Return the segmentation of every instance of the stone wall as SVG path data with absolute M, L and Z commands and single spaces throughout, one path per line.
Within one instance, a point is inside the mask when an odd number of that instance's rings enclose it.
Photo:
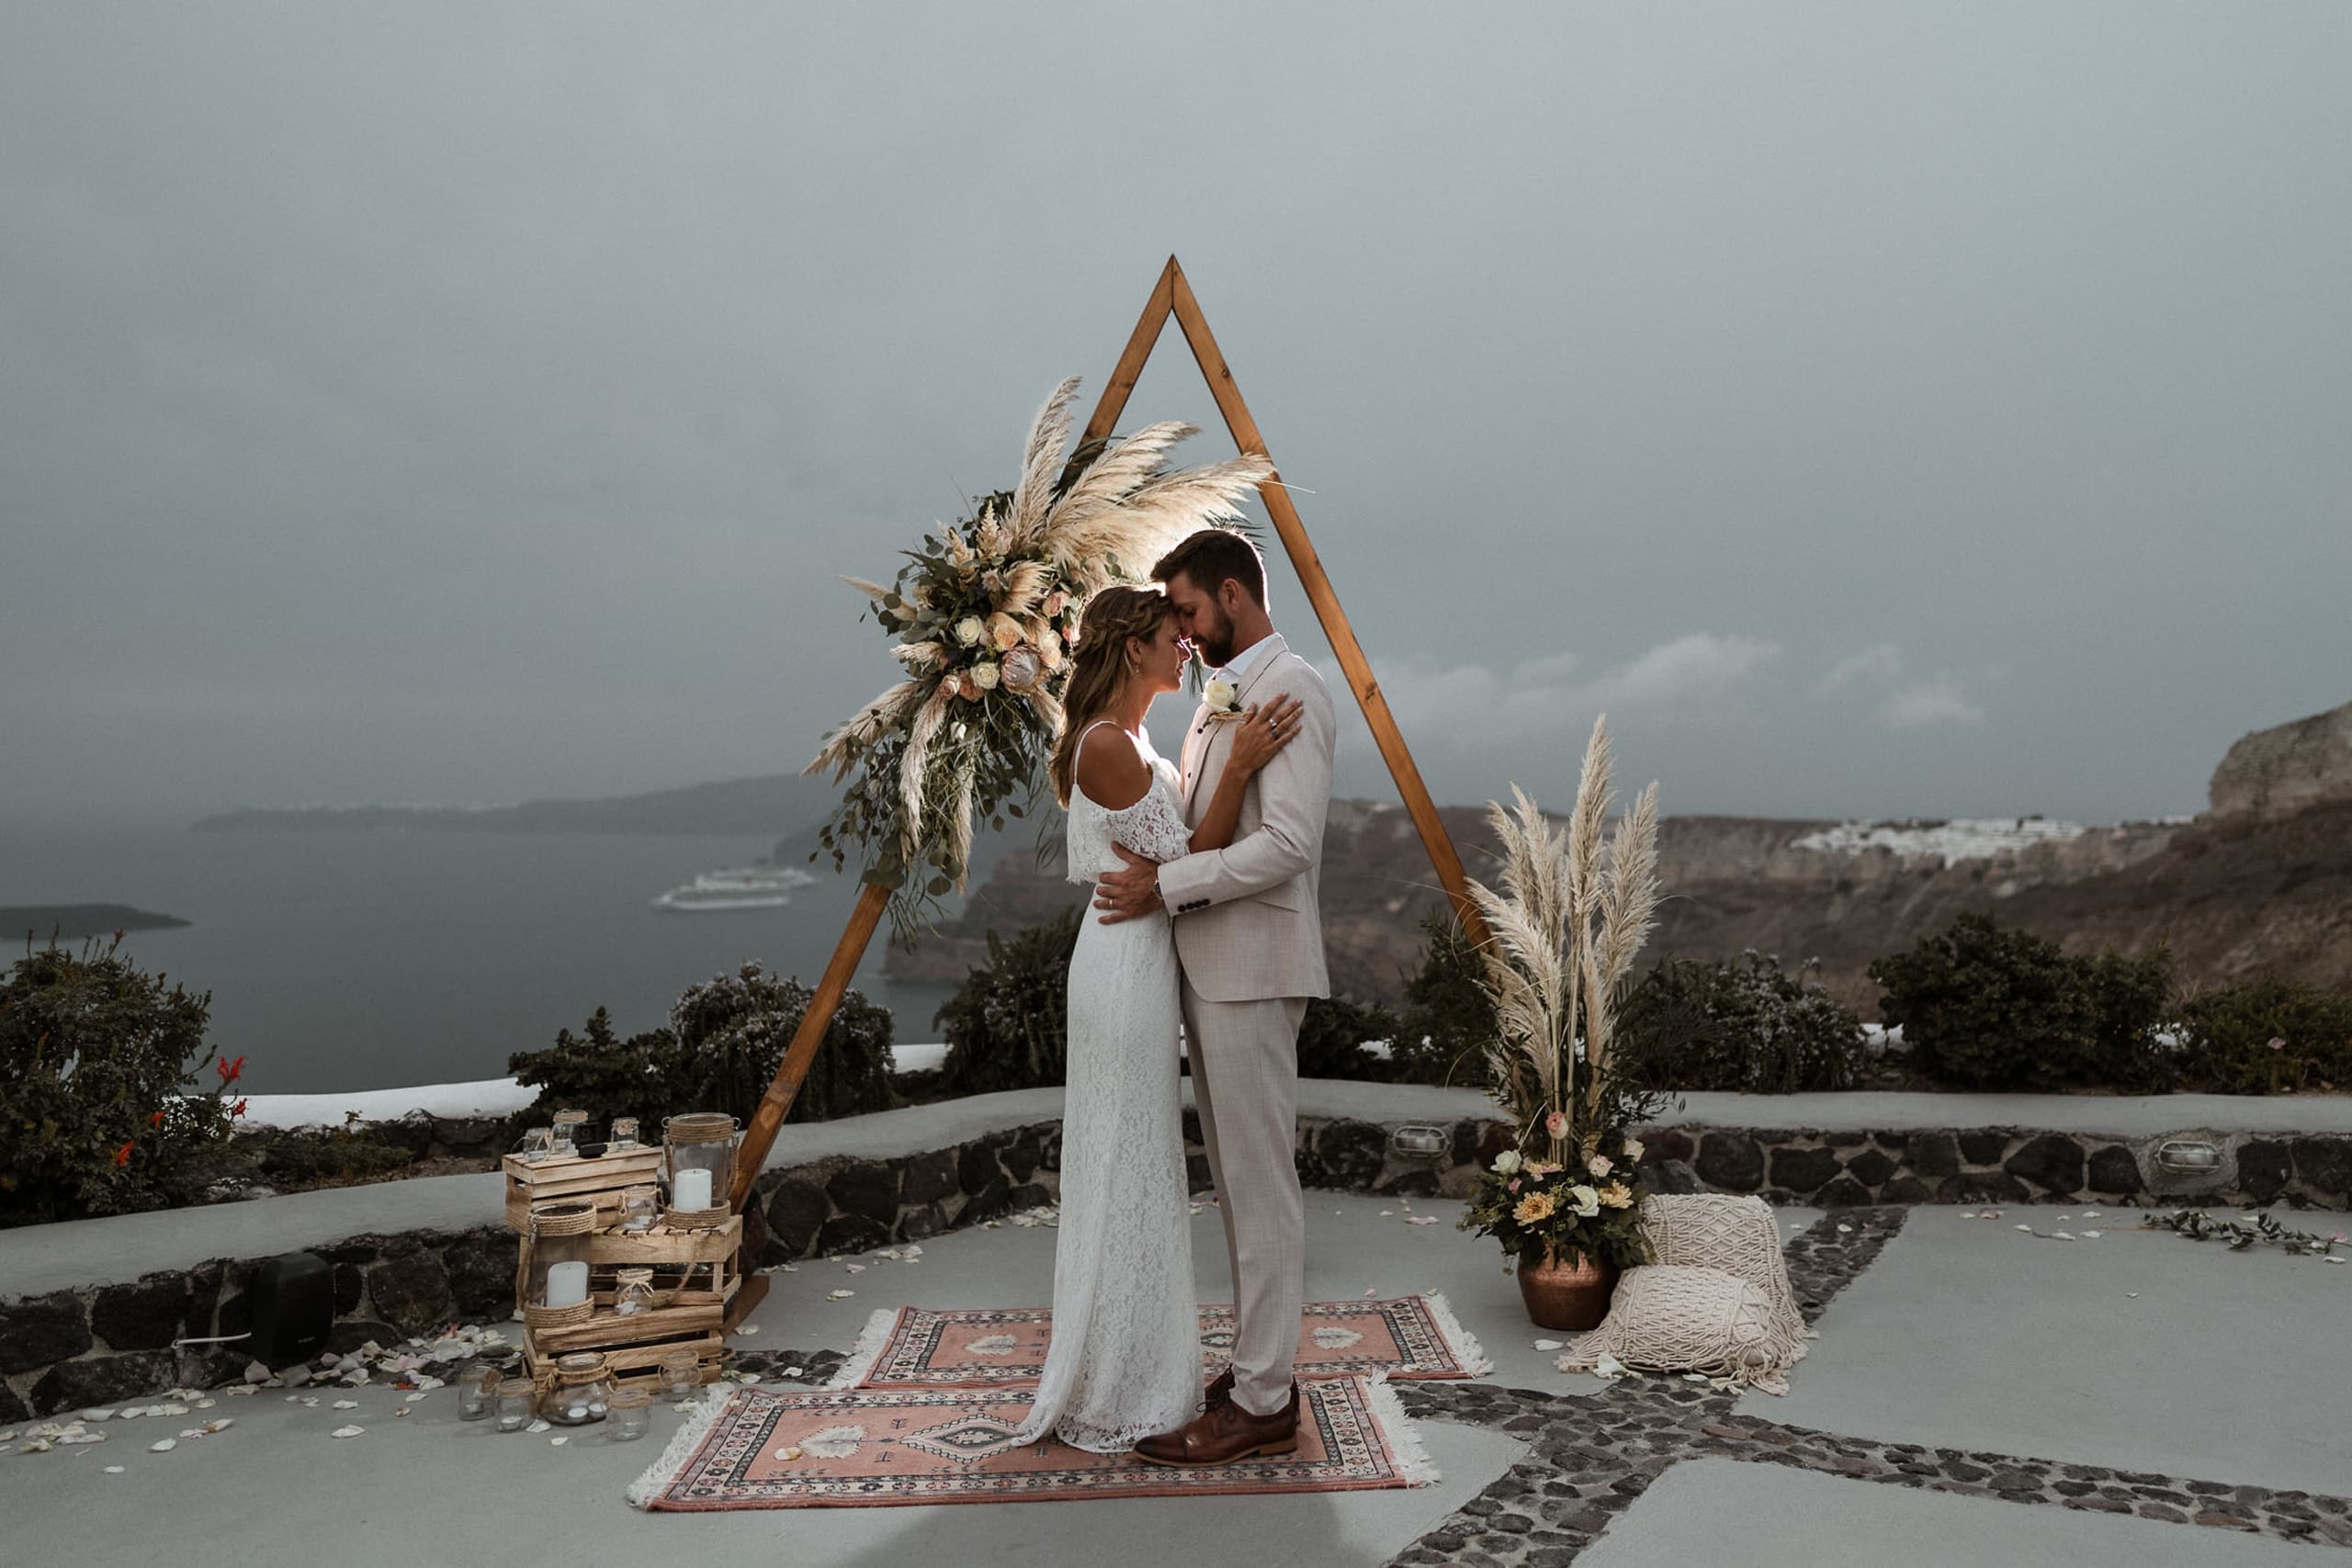
M 1654 1160 L 1687 1163 L 1699 1182 L 1716 1191 L 1762 1194 L 1772 1201 L 1837 1207 L 1879 1204 L 2107 1201 L 2115 1203 L 2352 1206 L 2352 1137 L 2270 1135 L 2188 1131 L 2136 1140 L 2007 1128 L 1860 1132 L 1690 1127 L 1654 1133 L 1645 1151 Z M 2155 1158 L 2158 1147 L 2173 1138 L 2199 1138 L 2217 1146 L 2219 1166 L 2203 1172 L 2167 1171 Z
M 2014 1129 L 1860 1132 L 1689 1127 L 1650 1133 L 1645 1177 L 1660 1189 L 1758 1192 L 1774 1201 L 1836 1207 L 1928 1202 L 2309 1203 L 2352 1207 L 2352 1138 L 2205 1134 L 2222 1150 L 2218 1169 L 2192 1179 L 2163 1172 L 2153 1159 L 2155 1144 Z M 122 1400 L 170 1386 L 213 1386 L 238 1378 L 251 1356 L 236 1345 L 172 1348 L 174 1339 L 240 1334 L 249 1324 L 245 1284 L 257 1260 L 215 1260 L 192 1270 L 150 1273 L 132 1282 L 0 1303 L 0 1425 Z M 1052 1120 L 991 1134 L 949 1148 L 884 1159 L 835 1158 L 763 1174 L 755 1193 L 769 1235 L 762 1261 L 771 1264 L 917 1241 L 1059 1200 L 1060 1123 Z M 314 1251 L 333 1266 L 336 1322 L 328 1347 L 339 1352 L 426 1334 L 454 1322 L 505 1321 L 512 1310 L 516 1240 L 501 1224 L 462 1232 L 362 1235 Z M 1442 1124 L 1447 1146 L 1433 1156 L 1403 1157 L 1390 1148 L 1397 1123 L 1301 1118 L 1295 1156 L 1306 1186 L 1408 1196 L 1464 1196 L 1481 1162 L 1503 1146 L 1500 1124 L 1471 1118 Z M 1194 1112 L 1183 1118 L 1190 1185 L 1197 1192 L 1211 1185 Z

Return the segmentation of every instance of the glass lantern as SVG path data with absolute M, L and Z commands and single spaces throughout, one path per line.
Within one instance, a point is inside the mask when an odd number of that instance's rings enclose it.
M 701 1371 L 698 1359 L 694 1351 L 682 1351 L 665 1356 L 659 1364 L 659 1388 L 663 1398 L 684 1402 L 695 1399 L 701 1388 Z
M 461 1420 L 471 1422 L 492 1415 L 503 1373 L 498 1367 L 485 1363 L 478 1363 L 465 1369 L 458 1378 L 458 1408 Z
M 522 1145 L 523 1157 L 527 1164 L 538 1164 L 549 1158 L 552 1153 L 553 1129 L 548 1125 L 527 1129 Z
M 640 1315 L 652 1310 L 655 1304 L 655 1293 L 652 1282 L 653 1269 L 644 1267 L 630 1267 L 617 1270 L 615 1311 L 620 1316 Z
M 689 1213 L 726 1208 L 730 1205 L 734 1148 L 738 1134 L 738 1120 L 729 1113 L 703 1113 L 674 1115 L 665 1122 L 665 1172 L 670 1187 L 670 1207 Z
M 581 1131 L 588 1121 L 587 1111 L 576 1110 L 560 1110 L 553 1114 L 553 1156 L 560 1158 L 574 1157 L 577 1153 Z
M 615 1117 L 610 1123 L 607 1151 L 615 1154 L 634 1152 L 639 1146 L 639 1120 L 634 1117 Z
M 593 1201 L 565 1201 L 540 1205 L 532 1209 L 529 1271 L 526 1282 L 526 1315 L 577 1309 L 582 1315 L 591 1301 L 589 1272 L 592 1242 L 598 1213 Z
M 534 1382 L 526 1377 L 499 1382 L 496 1390 L 496 1408 L 495 1429 L 501 1432 L 523 1431 L 535 1418 L 537 1392 Z
M 642 1234 L 652 1229 L 660 1222 L 661 1211 L 658 1187 L 649 1183 L 624 1188 L 622 1194 L 618 1229 L 627 1234 Z
M 649 1411 L 650 1391 L 642 1388 L 616 1390 L 610 1398 L 608 1437 L 612 1441 L 630 1441 L 645 1437 L 650 1427 Z
M 605 1420 L 614 1389 L 604 1354 L 583 1350 L 561 1356 L 555 1362 L 555 1382 L 541 1403 L 539 1415 L 555 1425 L 580 1426 Z

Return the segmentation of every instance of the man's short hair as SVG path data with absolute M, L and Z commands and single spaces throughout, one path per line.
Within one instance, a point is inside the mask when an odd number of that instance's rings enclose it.
M 1237 581 L 1261 609 L 1265 604 L 1265 569 L 1260 553 L 1247 537 L 1230 529 L 1213 528 L 1197 532 L 1178 544 L 1151 569 L 1154 580 L 1164 583 L 1182 574 L 1188 576 L 1200 590 L 1214 596 L 1227 580 Z

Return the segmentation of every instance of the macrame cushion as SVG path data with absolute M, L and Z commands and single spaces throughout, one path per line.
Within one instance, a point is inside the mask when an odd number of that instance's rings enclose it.
M 1773 1309 L 1779 1330 L 1800 1338 L 1814 1337 L 1806 1330 L 1787 1273 L 1777 1214 L 1761 1197 L 1707 1194 L 1650 1194 L 1643 1199 L 1639 1222 L 1656 1264 L 1718 1269 L 1754 1284 Z
M 1696 1372 L 1784 1393 L 1784 1371 L 1803 1355 L 1802 1338 L 1787 1330 L 1769 1299 L 1753 1283 L 1719 1269 L 1675 1265 L 1646 1265 L 1626 1270 L 1616 1283 L 1609 1314 L 1599 1328 L 1577 1337 L 1557 1359 L 1562 1371 L 1589 1371 L 1601 1366 L 1604 1355 L 1628 1368 L 1658 1371 Z

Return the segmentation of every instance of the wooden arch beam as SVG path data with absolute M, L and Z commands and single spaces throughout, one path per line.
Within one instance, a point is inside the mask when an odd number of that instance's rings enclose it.
M 1472 941 L 1484 943 L 1488 933 L 1471 897 L 1461 862 L 1330 581 L 1278 473 L 1258 486 L 1262 502 L 1345 675 L 1462 926 Z M 1077 450 L 1080 451 L 1110 435 L 1169 320 L 1174 317 L 1239 451 L 1272 457 L 1176 257 L 1170 255 L 1095 408 Z M 730 1200 L 741 1211 L 888 905 L 888 890 L 867 885 L 862 893 L 806 1013 L 742 1139 Z

